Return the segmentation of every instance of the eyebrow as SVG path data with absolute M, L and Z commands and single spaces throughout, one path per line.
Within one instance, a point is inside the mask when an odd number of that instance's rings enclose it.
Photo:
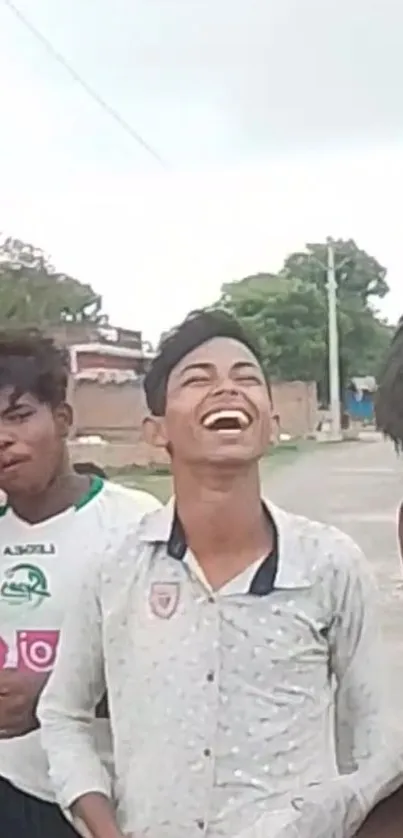
M 189 364 L 180 371 L 179 376 L 181 377 L 189 372 L 193 370 L 201 370 L 209 372 L 213 369 L 215 365 L 210 362 L 196 362 Z M 239 371 L 246 368 L 246 369 L 258 371 L 259 367 L 252 362 L 248 361 L 238 361 L 233 364 L 231 368 L 231 372 L 235 371 Z

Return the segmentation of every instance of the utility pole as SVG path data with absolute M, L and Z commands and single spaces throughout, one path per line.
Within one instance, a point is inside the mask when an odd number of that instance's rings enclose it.
M 342 438 L 341 419 L 340 386 L 339 347 L 339 342 L 337 302 L 337 285 L 335 267 L 335 257 L 333 243 L 329 237 L 327 240 L 327 290 L 328 312 L 328 342 L 329 364 L 329 388 L 331 420 L 331 441 L 338 441 Z

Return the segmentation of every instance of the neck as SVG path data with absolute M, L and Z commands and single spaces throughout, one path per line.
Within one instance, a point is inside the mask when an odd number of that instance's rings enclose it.
M 231 470 L 221 466 L 190 473 L 183 472 L 174 476 L 174 485 L 178 514 L 183 527 L 188 545 L 201 564 L 220 561 L 227 564 L 239 561 L 247 564 L 263 555 L 266 549 L 270 549 L 273 533 L 262 508 L 258 464 L 241 469 Z
M 10 494 L 8 498 L 8 504 L 18 516 L 29 523 L 38 523 L 61 513 L 77 503 L 89 488 L 90 482 L 88 475 L 79 475 L 75 473 L 70 463 L 66 461 L 45 487 L 34 493 L 29 492 L 16 495 Z

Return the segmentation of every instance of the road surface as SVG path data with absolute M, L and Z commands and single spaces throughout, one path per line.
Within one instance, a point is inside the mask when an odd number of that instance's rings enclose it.
M 396 510 L 403 497 L 403 458 L 397 458 L 392 447 L 383 441 L 365 441 L 322 446 L 315 454 L 305 456 L 270 475 L 270 467 L 265 467 L 263 479 L 268 496 L 276 503 L 295 512 L 334 524 L 350 534 L 360 545 L 368 557 L 378 580 L 383 629 L 391 660 L 394 707 L 397 722 L 403 727 L 403 716 L 401 708 L 403 691 L 403 576 L 397 549 L 396 532 Z

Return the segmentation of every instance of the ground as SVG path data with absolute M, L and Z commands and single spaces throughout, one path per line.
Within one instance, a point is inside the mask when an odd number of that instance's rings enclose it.
M 268 495 L 278 504 L 296 512 L 337 525 L 351 535 L 362 547 L 370 562 L 378 582 L 383 629 L 392 664 L 394 707 L 396 717 L 401 719 L 401 698 L 403 691 L 403 592 L 402 575 L 396 540 L 396 510 L 403 497 L 403 461 L 397 458 L 391 446 L 378 440 L 319 446 L 314 450 L 308 450 L 296 457 L 290 451 L 265 459 L 262 469 L 263 481 Z M 169 476 L 140 477 L 140 485 L 150 491 L 166 497 L 170 490 Z

